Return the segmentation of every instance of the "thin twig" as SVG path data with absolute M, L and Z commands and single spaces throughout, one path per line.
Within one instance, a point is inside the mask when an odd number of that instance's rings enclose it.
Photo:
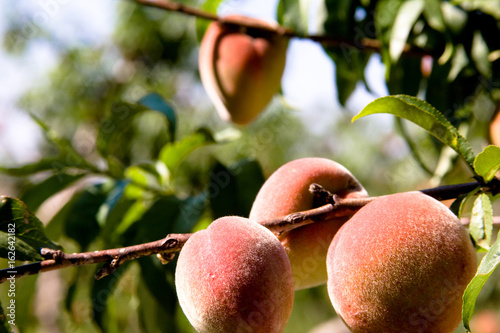
M 137 3 L 152 7 L 169 11 L 173 11 L 200 18 L 227 24 L 232 24 L 248 28 L 259 29 L 272 32 L 291 38 L 302 38 L 311 40 L 328 46 L 337 47 L 345 47 L 368 51 L 372 51 L 380 53 L 382 49 L 382 45 L 379 40 L 370 38 L 365 38 L 349 39 L 341 37 L 318 35 L 302 35 L 288 28 L 277 25 L 273 27 L 266 25 L 262 25 L 252 20 L 248 20 L 233 18 L 224 18 L 217 15 L 200 10 L 196 8 L 192 7 L 172 1 L 164 0 L 136 0 Z M 417 48 L 406 44 L 403 49 L 403 53 L 419 56 L 429 55 L 433 55 L 432 51 Z
M 13 268 L 0 270 L 0 283 L 4 282 L 9 278 L 17 278 L 72 266 L 79 266 L 100 263 L 105 263 L 96 275 L 97 279 L 101 278 L 114 272 L 119 266 L 127 261 L 154 254 L 166 254 L 180 251 L 180 250 L 191 234 L 171 234 L 162 239 L 152 242 L 127 247 L 97 251 L 80 253 L 66 254 L 59 250 L 54 250 L 45 248 L 41 249 L 41 253 L 47 260 L 20 266 Z

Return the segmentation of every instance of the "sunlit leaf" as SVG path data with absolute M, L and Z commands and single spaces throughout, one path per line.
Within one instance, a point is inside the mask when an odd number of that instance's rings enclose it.
M 463 298 L 462 318 L 464 327 L 470 331 L 469 323 L 474 311 L 476 300 L 481 290 L 489 278 L 500 262 L 500 235 L 498 235 L 496 241 L 487 253 L 483 258 L 479 266 L 476 274 L 467 287 L 464 293 Z
M 491 203 L 487 195 L 483 193 L 478 196 L 474 203 L 469 228 L 470 233 L 472 237 L 476 243 L 478 247 L 487 250 L 490 248 L 492 232 L 493 228 L 493 212 L 492 208 Z
M 41 248 L 61 249 L 62 248 L 47 238 L 42 222 L 28 210 L 24 203 L 18 199 L 2 196 L 0 199 L 0 257 L 12 260 L 27 261 L 44 260 L 40 253 Z
M 429 25 L 434 29 L 441 32 L 444 32 L 446 28 L 441 8 L 441 0 L 425 0 L 424 14 L 427 20 Z
M 460 134 L 456 128 L 436 109 L 429 104 L 415 97 L 403 95 L 394 95 L 377 99 L 366 106 L 359 114 L 354 117 L 352 122 L 367 115 L 379 113 L 389 113 L 411 121 L 428 131 L 439 140 L 454 149 L 468 164 L 473 169 L 474 154 L 470 145 Z
M 474 168 L 477 174 L 483 178 L 487 182 L 491 181 L 495 176 L 495 175 L 500 169 L 500 147 L 490 145 L 483 150 L 480 154 L 478 154 L 474 161 Z
M 175 172 L 180 164 L 191 152 L 200 147 L 215 143 L 215 141 L 210 131 L 204 128 L 201 128 L 192 134 L 174 143 L 169 143 L 164 146 L 160 152 L 159 158 L 166 166 L 171 173 L 175 173 Z
M 392 33 L 389 50 L 392 61 L 396 63 L 402 53 L 408 39 L 408 37 L 413 26 L 423 11 L 425 6 L 425 0 L 417 0 L 415 1 L 409 1 L 402 4 L 397 14 L 396 19 L 392 28 Z

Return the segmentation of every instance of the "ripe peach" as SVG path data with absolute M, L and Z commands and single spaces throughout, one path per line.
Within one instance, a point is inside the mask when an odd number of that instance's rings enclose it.
M 211 22 L 202 40 L 199 53 L 199 69 L 202 83 L 222 119 L 242 125 L 248 124 L 264 109 L 271 100 L 274 94 L 279 90 L 285 65 L 288 39 L 276 33 L 253 29 L 246 29 L 225 23 Z M 263 26 L 274 27 L 271 23 L 247 17 L 236 15 L 226 17 L 245 22 L 257 23 Z
M 176 288 L 180 305 L 190 322 L 198 332 L 282 332 L 292 311 L 294 295 L 293 280 L 290 264 L 285 252 L 273 233 L 264 227 L 241 217 L 230 216 L 217 219 L 205 230 L 200 231 L 191 236 L 182 249 L 178 259 L 175 276 Z
M 409 192 L 390 195 L 377 199 L 360 209 L 336 234 L 329 249 L 327 262 L 328 272 L 328 292 L 334 308 L 353 332 L 398 332 L 438 332 L 442 333 L 453 332 L 460 322 L 463 291 L 476 272 L 476 254 L 468 233 L 459 220 L 450 210 L 438 201 L 419 192 Z
M 324 158 L 304 158 L 289 162 L 278 169 L 268 178 L 260 190 L 253 204 L 250 214 L 250 219 L 257 222 L 284 216 L 288 214 L 314 208 L 313 196 L 309 191 L 310 183 L 317 183 L 327 190 L 344 198 L 367 197 L 367 192 L 347 169 L 338 163 Z M 318 222 L 295 229 L 280 235 L 279 238 L 287 253 L 290 260 L 294 277 L 295 289 L 302 289 L 326 283 L 327 279 L 326 262 L 326 257 L 329 245 L 333 237 L 339 228 L 349 217 L 332 219 L 328 221 Z

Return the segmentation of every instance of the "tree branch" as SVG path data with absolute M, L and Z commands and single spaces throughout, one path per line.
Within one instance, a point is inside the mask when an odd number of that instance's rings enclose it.
M 48 259 L 43 261 L 28 264 L 9 269 L 0 270 L 0 284 L 13 277 L 17 278 L 63 268 L 74 266 L 79 266 L 100 263 L 105 263 L 95 275 L 96 279 L 99 279 L 114 272 L 118 267 L 127 261 L 154 254 L 160 254 L 162 262 L 166 263 L 167 258 L 174 259 L 169 254 L 177 252 L 181 249 L 191 234 L 171 234 L 162 239 L 151 242 L 127 247 L 97 251 L 80 253 L 66 254 L 59 250 L 54 250 L 46 248 L 41 248 L 41 255 Z
M 362 50 L 372 51 L 380 53 L 382 48 L 381 42 L 377 39 L 365 38 L 349 39 L 340 37 L 317 35 L 301 35 L 290 29 L 278 25 L 274 27 L 265 26 L 251 20 L 224 18 L 214 14 L 210 13 L 182 4 L 173 1 L 165 0 L 136 0 L 137 3 L 147 6 L 165 10 L 177 12 L 204 19 L 215 21 L 226 24 L 232 24 L 243 27 L 263 30 L 276 33 L 291 38 L 301 38 L 308 39 L 326 45 L 336 47 L 347 47 Z M 433 51 L 416 48 L 406 44 L 403 49 L 403 53 L 419 56 L 429 55 L 433 55 Z
M 151 242 L 127 247 L 91 252 L 67 254 L 60 251 L 44 248 L 40 251 L 46 260 L 19 266 L 14 268 L 0 270 L 0 284 L 11 278 L 19 278 L 25 276 L 68 267 L 101 263 L 105 263 L 97 273 L 94 278 L 99 279 L 112 273 L 121 265 L 127 261 L 155 254 L 159 257 L 163 264 L 170 262 L 192 234 L 169 234 L 165 238 Z M 258 222 L 278 235 L 287 232 L 296 228 L 320 221 L 352 215 L 364 206 L 382 196 L 352 199 L 340 197 L 327 191 L 317 184 L 311 184 L 310 190 L 320 201 L 322 205 L 316 208 L 300 212 L 296 212 L 283 217 Z M 456 198 L 481 186 L 484 191 L 491 192 L 498 191 L 500 181 L 494 181 L 486 186 L 477 182 L 443 186 L 420 191 L 438 200 L 444 200 Z M 494 224 L 500 224 L 500 217 L 494 217 Z M 463 219 L 462 224 L 469 224 L 469 219 Z

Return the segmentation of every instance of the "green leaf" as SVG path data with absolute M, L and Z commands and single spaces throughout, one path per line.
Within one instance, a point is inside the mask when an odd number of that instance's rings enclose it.
M 481 249 L 489 250 L 491 243 L 491 239 L 493 227 L 493 212 L 492 208 L 491 203 L 487 195 L 483 193 L 478 196 L 474 203 L 470 223 L 469 230 L 472 237 L 476 243 L 478 247 L 483 248 Z
M 455 127 L 436 109 L 429 104 L 415 97 L 403 95 L 394 95 L 377 99 L 369 104 L 357 115 L 351 120 L 354 121 L 370 114 L 383 113 L 388 113 L 411 121 L 428 131 L 439 140 L 452 148 L 466 161 L 473 171 L 473 166 L 474 156 L 470 144 L 463 138 Z
M 389 49 L 390 57 L 394 63 L 398 61 L 402 53 L 408 39 L 408 37 L 413 26 L 424 10 L 425 4 L 425 0 L 418 0 L 414 1 L 410 1 L 403 3 L 399 9 L 393 26 L 392 27 L 392 31 Z
M 215 141 L 210 131 L 204 128 L 201 128 L 189 136 L 184 138 L 181 140 L 174 143 L 168 143 L 160 150 L 159 158 L 166 166 L 171 173 L 175 173 L 180 164 L 191 152 L 200 147 L 215 143 Z
M 441 0 L 425 0 L 424 14 L 426 18 L 429 25 L 434 29 L 440 32 L 444 32 L 446 29 L 446 27 L 441 7 Z
M 125 171 L 125 177 L 132 181 L 131 185 L 139 187 L 143 189 L 156 189 L 160 190 L 158 187 L 157 179 L 153 175 L 146 171 L 142 168 L 138 166 L 134 165 L 129 167 Z
M 176 119 L 176 115 L 174 110 L 158 93 L 152 93 L 147 95 L 140 99 L 138 103 L 144 106 L 149 109 L 158 111 L 164 115 L 167 119 L 169 123 L 169 135 L 171 141 L 175 141 L 176 126 L 177 128 Z
M 325 50 L 335 64 L 335 77 L 339 103 L 342 105 L 346 104 L 347 100 L 351 95 L 360 81 L 365 82 L 364 70 L 369 59 L 369 54 L 361 53 L 358 51 L 348 47 L 342 47 L 336 49 L 329 47 L 325 48 Z
M 452 55 L 451 62 L 451 67 L 448 75 L 447 80 L 451 82 L 455 80 L 458 76 L 462 70 L 463 70 L 467 67 L 469 63 L 469 59 L 467 55 L 463 45 L 459 44 L 455 49 L 455 51 Z
M 496 173 L 500 170 L 500 147 L 492 145 L 486 147 L 482 152 L 478 154 L 473 163 L 476 173 L 483 178 L 486 182 L 490 182 L 494 178 Z
M 26 190 L 22 195 L 20 199 L 22 200 L 31 211 L 36 211 L 43 202 L 55 194 L 59 192 L 83 177 L 85 174 L 76 174 L 58 173 L 35 185 Z
M 41 248 L 61 249 L 62 248 L 50 240 L 45 234 L 44 227 L 41 221 L 29 211 L 23 202 L 18 199 L 2 196 L 0 199 L 0 257 L 9 259 L 10 260 L 27 261 L 44 260 L 40 253 Z
M 490 15 L 494 17 L 498 20 L 500 20 L 500 2 L 496 1 L 474 0 L 470 0 L 466 1 L 462 0 L 453 0 L 452 3 L 459 6 L 463 6 L 464 9 L 468 11 L 475 11 L 477 10 Z
M 481 290 L 490 276 L 496 268 L 500 262 L 500 234 L 499 234 L 496 241 L 491 248 L 483 258 L 479 266 L 475 276 L 471 281 L 464 292 L 463 299 L 462 318 L 464 327 L 470 331 L 469 323 L 474 311 L 476 300 Z

